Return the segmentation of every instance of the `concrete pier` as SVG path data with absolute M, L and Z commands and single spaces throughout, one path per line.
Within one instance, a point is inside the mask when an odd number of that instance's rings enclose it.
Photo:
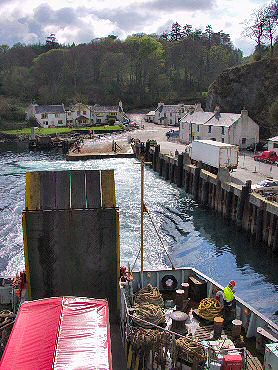
M 246 231 L 252 238 L 255 245 L 267 248 L 273 252 L 278 254 L 278 204 L 267 200 L 259 194 L 251 191 L 251 180 L 246 181 L 244 185 L 240 185 L 233 183 L 229 171 L 221 168 L 217 175 L 216 175 L 202 168 L 202 162 L 197 165 L 191 164 L 189 157 L 186 153 L 179 154 L 175 157 L 160 153 L 160 146 L 150 147 L 141 143 L 134 147 L 134 152 L 137 158 L 144 156 L 146 161 L 151 161 L 153 170 L 157 172 L 163 178 L 175 184 L 179 187 L 183 187 L 187 193 L 191 194 L 194 199 L 203 206 L 215 211 L 224 218 L 233 222 L 238 228 Z

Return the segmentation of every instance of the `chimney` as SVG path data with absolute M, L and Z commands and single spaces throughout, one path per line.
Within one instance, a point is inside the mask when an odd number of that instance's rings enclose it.
M 220 107 L 221 106 L 217 105 L 214 110 L 214 115 L 216 119 L 219 119 L 220 117 Z
M 248 117 L 248 110 L 245 109 L 245 106 L 241 111 L 241 117 L 243 118 L 244 117 Z
M 203 110 L 200 102 L 199 102 L 195 104 L 195 112 L 202 112 Z

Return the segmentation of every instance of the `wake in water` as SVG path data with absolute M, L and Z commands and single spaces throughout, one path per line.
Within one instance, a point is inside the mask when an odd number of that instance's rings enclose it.
M 274 314 L 277 310 L 278 293 L 277 258 L 266 255 L 262 262 L 260 251 L 251 246 L 246 236 L 242 233 L 237 232 L 233 226 L 228 225 L 213 213 L 202 209 L 181 190 L 163 180 L 149 169 L 146 169 L 145 184 L 145 202 L 164 241 L 176 267 L 187 266 L 195 267 L 223 285 L 232 279 L 237 281 L 238 295 L 268 317 L 277 322 L 277 318 Z M 73 162 L 66 162 L 62 156 L 56 153 L 32 153 L 26 152 L 16 153 L 10 152 L 0 153 L 1 163 L 0 176 L 0 270 L 2 275 L 13 275 L 18 271 L 24 269 L 24 260 L 21 224 L 21 213 L 24 208 L 25 200 L 25 171 L 84 169 L 115 169 L 117 203 L 120 209 L 121 235 L 121 264 L 133 264 L 140 248 L 140 166 L 134 164 L 135 160 L 131 159 L 114 159 L 97 161 Z M 145 269 L 158 269 L 170 266 L 150 221 L 146 214 L 145 219 Z M 140 265 L 139 259 L 136 264 L 137 269 Z

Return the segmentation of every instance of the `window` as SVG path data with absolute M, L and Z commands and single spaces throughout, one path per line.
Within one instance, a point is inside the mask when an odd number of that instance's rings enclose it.
M 164 118 L 166 118 L 166 113 L 164 113 Z
M 208 133 L 211 133 L 212 129 L 212 126 L 210 124 L 208 127 Z
M 44 121 L 43 124 L 47 126 L 48 126 L 48 121 Z
M 225 135 L 225 128 L 226 127 L 222 126 L 222 135 Z
M 58 118 L 59 117 L 59 113 L 56 113 L 55 116 L 55 118 Z
M 273 148 L 278 148 L 278 143 L 274 143 L 273 146 Z
M 216 141 L 216 138 L 211 138 L 212 141 Z
M 246 138 L 242 138 L 242 144 L 246 144 Z
M 170 117 L 172 117 L 172 112 L 170 112 Z
M 63 121 L 62 120 L 58 120 L 58 124 L 63 124 Z
M 197 127 L 197 132 L 200 132 L 200 128 L 198 124 Z
M 96 123 L 101 123 L 101 119 L 97 118 Z
M 170 119 L 170 124 L 172 124 L 172 119 Z
M 41 116 L 42 119 L 48 118 L 48 114 L 46 113 L 42 113 Z
M 80 111 L 77 111 L 77 115 L 80 115 Z
M 71 112 L 68 112 L 68 116 L 71 116 Z
M 86 115 L 87 114 L 86 110 L 83 110 L 83 115 Z
M 222 138 L 222 143 L 224 143 L 224 138 Z

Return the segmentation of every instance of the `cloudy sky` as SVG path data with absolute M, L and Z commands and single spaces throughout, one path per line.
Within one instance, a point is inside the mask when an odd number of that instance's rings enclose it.
M 168 28 L 175 20 L 182 24 L 192 24 L 194 28 L 204 29 L 207 24 L 212 25 L 214 31 L 223 31 L 230 34 L 233 42 L 238 47 L 247 55 L 253 50 L 254 45 L 251 40 L 244 38 L 241 33 L 244 27 L 244 21 L 253 10 L 265 4 L 268 0 L 95 0 L 91 1 L 86 0 L 0 0 L 0 44 L 6 43 L 11 45 L 17 42 L 30 43 L 39 41 L 44 42 L 47 35 L 54 32 L 59 42 L 71 43 L 88 42 L 94 38 L 106 36 L 112 33 L 123 39 L 129 34 L 141 32 L 150 33 L 161 32 Z

